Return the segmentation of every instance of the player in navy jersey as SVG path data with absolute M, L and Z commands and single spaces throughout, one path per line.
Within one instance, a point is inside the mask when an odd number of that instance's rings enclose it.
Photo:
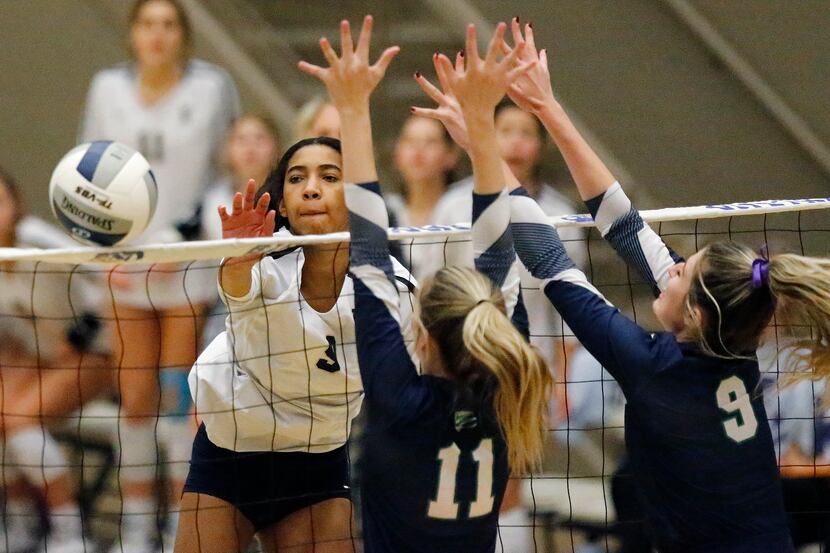
M 368 411 L 363 468 L 363 515 L 366 553 L 430 552 L 435 553 L 492 552 L 495 548 L 498 511 L 510 469 L 520 474 L 536 466 L 541 452 L 547 396 L 553 381 L 539 353 L 527 344 L 508 318 L 505 299 L 498 287 L 508 278 L 514 256 L 507 226 L 509 214 L 498 158 L 484 155 L 495 139 L 493 132 L 471 150 L 476 181 L 473 220 L 477 267 L 491 278 L 464 267 L 443 269 L 423 284 L 419 294 L 417 352 L 424 374 L 420 377 L 404 345 L 386 234 L 388 219 L 377 181 L 369 115 L 369 96 L 382 77 L 384 56 L 377 65 L 368 66 L 371 19 L 367 16 L 355 51 L 346 21 L 341 26 L 343 53 L 339 58 L 324 39 L 321 44 L 330 67 L 325 69 L 303 63 L 300 68 L 323 80 L 342 120 L 344 178 L 348 182 L 346 195 L 351 233 L 350 269 L 355 281 L 355 319 L 357 346 Z M 464 79 L 471 128 L 492 129 L 494 107 L 520 70 L 508 69 L 511 59 L 496 63 L 497 46 L 506 27 L 500 25 L 485 61 L 474 54 L 474 32 L 469 38 L 469 69 Z M 500 216 L 502 225 L 491 219 Z
M 815 340 L 806 344 L 811 364 L 819 374 L 827 371 L 830 328 L 830 264 L 828 260 L 785 254 L 767 258 L 731 241 L 710 244 L 684 261 L 666 247 L 658 235 L 645 224 L 607 168 L 580 136 L 552 94 L 545 51 L 537 54 L 531 28 L 526 26 L 521 63 L 534 61 L 538 64 L 514 83 L 509 94 L 518 105 L 538 116 L 555 140 L 603 237 L 660 293 L 652 308 L 666 332 L 647 332 L 610 305 L 568 258 L 554 228 L 547 224 L 539 207 L 519 189 L 511 199 L 511 228 L 519 257 L 533 275 L 545 281 L 545 293 L 583 344 L 619 382 L 626 397 L 626 441 L 647 519 L 657 549 L 664 553 L 684 552 L 776 553 L 793 551 L 786 524 L 772 441 L 761 395 L 755 391 L 760 377 L 755 353 L 762 333 L 780 304 L 814 328 Z M 517 20 L 512 27 L 516 40 L 523 40 Z M 504 53 L 512 50 L 503 42 Z

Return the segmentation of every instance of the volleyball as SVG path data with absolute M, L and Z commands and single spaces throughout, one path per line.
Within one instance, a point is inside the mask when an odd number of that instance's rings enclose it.
M 56 218 L 65 230 L 78 241 L 88 245 L 112 246 L 139 236 L 146 228 L 154 214 L 157 202 L 157 185 L 148 161 L 137 151 L 120 143 L 111 141 L 97 141 L 76 146 L 64 156 L 57 165 L 51 177 L 49 190 L 51 207 Z

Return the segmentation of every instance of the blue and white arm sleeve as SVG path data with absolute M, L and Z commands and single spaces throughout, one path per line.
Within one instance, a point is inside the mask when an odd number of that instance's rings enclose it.
M 624 390 L 634 389 L 639 378 L 648 371 L 652 336 L 628 319 L 606 300 L 569 258 L 555 228 L 548 223 L 546 216 L 537 203 L 521 189 L 511 192 L 511 227 L 517 253 L 522 262 L 535 278 L 541 279 L 545 294 L 583 345 L 620 383 Z
M 655 295 L 664 290 L 668 283 L 669 268 L 682 261 L 642 219 L 639 213 L 632 205 L 619 183 L 615 183 L 601 195 L 586 201 L 586 205 L 594 219 L 597 227 L 603 237 L 608 241 L 618 254 L 650 284 Z
M 502 290 L 509 317 L 513 314 L 519 298 L 520 283 L 513 241 L 510 226 L 510 200 L 506 192 L 484 195 L 473 193 L 472 232 L 472 241 L 475 259 L 474 263 L 477 270 L 490 278 Z
M 518 188 L 510 193 L 510 226 L 517 254 L 531 275 L 537 279 L 548 280 L 563 272 L 576 269 L 576 266 L 568 256 L 556 230 L 548 221 L 547 217 L 535 200 L 530 197 L 524 189 Z
M 358 358 L 366 399 L 376 416 L 372 420 L 387 425 L 412 421 L 429 408 L 431 397 L 425 387 L 418 385 L 418 376 L 402 336 L 398 290 L 395 284 L 393 266 L 390 256 L 387 236 L 388 214 L 377 182 L 354 185 L 347 183 L 345 193 L 348 210 L 351 236 L 350 257 L 350 272 L 354 279 L 355 300 L 354 319 Z

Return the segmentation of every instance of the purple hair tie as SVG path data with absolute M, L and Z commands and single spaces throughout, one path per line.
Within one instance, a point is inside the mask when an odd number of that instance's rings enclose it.
M 769 259 L 757 258 L 752 262 L 752 288 L 757 289 L 762 287 L 768 285 L 769 275 Z

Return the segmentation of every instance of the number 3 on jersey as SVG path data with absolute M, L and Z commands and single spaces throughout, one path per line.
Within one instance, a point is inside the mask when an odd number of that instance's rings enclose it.
M 458 511 L 459 505 L 455 500 L 457 481 L 457 472 L 461 451 L 455 443 L 440 450 L 438 456 L 440 467 L 436 498 L 429 502 L 428 516 L 432 518 L 454 520 L 458 518 Z M 492 494 L 493 478 L 493 452 L 492 439 L 482 439 L 477 449 L 472 452 L 473 459 L 478 463 L 477 476 L 476 499 L 470 504 L 469 513 L 469 518 L 481 517 L 488 514 L 493 510 L 494 498 Z
M 728 437 L 737 443 L 743 442 L 755 436 L 758 424 L 752 406 L 749 395 L 742 380 L 735 375 L 721 381 L 717 391 L 717 403 L 721 410 L 735 415 L 723 421 L 724 429 Z

